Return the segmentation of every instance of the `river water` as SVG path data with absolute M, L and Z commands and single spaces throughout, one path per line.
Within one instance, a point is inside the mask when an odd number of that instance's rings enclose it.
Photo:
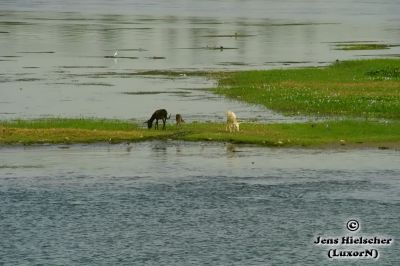
M 0 265 L 332 265 L 400 265 L 399 251 L 400 183 L 399 150 L 332 150 L 275 149 L 225 144 L 191 143 L 172 141 L 155 141 L 135 144 L 10 147 L 0 147 Z M 336 60 L 389 56 L 399 57 L 399 47 L 376 51 L 338 51 L 334 44 L 345 42 L 374 42 L 400 45 L 400 3 L 394 0 L 378 1 L 249 0 L 245 1 L 211 0 L 136 1 L 76 0 L 2 0 L 0 7 L 0 119 L 51 117 L 100 117 L 143 121 L 157 108 L 165 108 L 172 113 L 181 113 L 189 121 L 223 121 L 226 109 L 233 109 L 241 120 L 292 122 L 305 119 L 283 116 L 262 108 L 215 96 L 204 90 L 216 85 L 212 80 L 182 75 L 171 77 L 140 75 L 145 70 L 172 70 L 177 71 L 263 69 L 326 65 Z M 396 242 L 389 246 L 336 247 L 351 249 L 377 248 L 380 260 L 329 260 L 326 253 L 330 247 L 312 244 L 317 236 L 346 236 L 390 236 Z M 346 229 L 346 221 L 357 218 L 362 228 L 353 234 Z
M 292 122 L 301 118 L 286 117 L 257 106 L 252 106 L 213 95 L 204 90 L 216 85 L 214 81 L 200 78 L 193 78 L 182 75 L 175 78 L 134 75 L 146 70 L 173 70 L 178 71 L 203 70 L 269 69 L 274 68 L 325 65 L 337 60 L 400 55 L 400 46 L 378 51 L 341 51 L 336 49 L 336 44 L 346 42 L 374 42 L 396 45 L 400 44 L 400 3 L 396 0 L 376 1 L 356 0 L 324 1 L 298 0 L 273 1 L 249 0 L 245 1 L 217 0 L 198 1 L 194 0 L 151 1 L 123 0 L 116 1 L 100 0 L 83 1 L 73 0 L 38 0 L 30 1 L 6 0 L 0 2 L 0 84 L 1 88 L 0 119 L 51 117 L 92 117 L 145 120 L 158 108 L 165 108 L 173 114 L 180 113 L 190 121 L 224 120 L 225 111 L 232 108 L 241 120 L 248 120 Z
M 367 264 L 398 265 L 400 261 L 398 244 L 377 248 L 381 252 L 379 260 L 328 260 L 326 248 L 312 244 L 316 235 L 331 236 L 349 235 L 345 228 L 347 220 L 356 217 L 362 226 L 358 232 L 350 235 L 386 236 L 399 240 L 400 198 L 400 160 L 398 151 L 376 150 L 337 151 L 273 149 L 219 144 L 153 141 L 135 144 L 72 146 L 46 146 L 19 148 L 2 148 L 0 155 L 0 226 L 0 261 L 6 265 L 289 265 Z

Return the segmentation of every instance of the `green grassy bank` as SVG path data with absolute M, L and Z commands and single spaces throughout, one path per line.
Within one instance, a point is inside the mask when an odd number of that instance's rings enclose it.
M 353 121 L 332 121 L 316 123 L 274 124 L 264 124 L 242 123 L 240 132 L 230 133 L 226 131 L 224 123 L 188 123 L 179 128 L 173 125 L 168 125 L 166 130 L 150 130 L 142 128 L 130 122 L 113 120 L 77 119 L 47 119 L 45 120 L 24 120 L 4 122 L 0 122 L 0 144 L 13 144 L 62 143 L 66 144 L 75 143 L 84 143 L 107 142 L 111 143 L 143 141 L 153 139 L 167 139 L 193 141 L 211 141 L 252 144 L 264 146 L 295 147 L 316 147 L 321 148 L 340 147 L 352 147 L 400 148 L 400 122 L 393 122 L 389 123 L 381 122 Z
M 400 119 L 400 59 L 376 59 L 374 60 L 364 60 L 339 62 L 327 67 L 260 71 L 249 71 L 233 72 L 217 75 L 218 86 L 213 92 L 239 100 L 262 105 L 270 109 L 289 115 L 308 115 L 328 117 L 369 118 Z

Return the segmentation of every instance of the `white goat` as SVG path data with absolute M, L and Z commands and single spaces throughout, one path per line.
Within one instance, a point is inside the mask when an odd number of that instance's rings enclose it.
M 237 118 L 234 112 L 230 111 L 227 111 L 227 121 L 226 130 L 230 129 L 229 130 L 229 132 L 235 131 L 239 131 L 239 123 L 237 122 Z

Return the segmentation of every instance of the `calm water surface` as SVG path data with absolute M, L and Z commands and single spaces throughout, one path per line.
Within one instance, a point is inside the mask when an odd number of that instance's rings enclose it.
M 207 143 L 163 142 L 158 141 L 131 145 L 0 147 L 0 265 L 289 265 L 359 264 L 400 265 L 398 243 L 380 249 L 380 261 L 329 261 L 326 257 L 327 249 L 311 244 L 316 235 L 336 236 L 348 233 L 344 226 L 348 219 L 357 218 L 361 224 L 360 234 L 389 236 L 399 240 L 400 196 L 399 151 L 361 150 L 356 151 L 284 150 Z M 202 120 L 222 121 L 227 109 L 233 109 L 241 120 L 294 122 L 302 118 L 285 117 L 262 108 L 225 99 L 208 93 L 205 89 L 215 86 L 215 81 L 182 75 L 172 78 L 139 75 L 143 70 L 172 70 L 176 71 L 262 69 L 325 65 L 337 60 L 388 56 L 399 57 L 399 47 L 378 51 L 337 51 L 334 44 L 342 42 L 373 42 L 400 44 L 400 2 L 396 0 L 376 1 L 357 0 L 351 1 L 302 1 L 160 0 L 139 1 L 73 0 L 2 0 L 0 6 L 0 119 L 51 117 L 93 117 L 144 120 L 157 108 L 165 108 L 172 113 L 182 113 L 187 121 Z
M 144 120 L 157 108 L 164 107 L 172 113 L 181 113 L 189 120 L 222 120 L 226 109 L 234 109 L 241 120 L 282 121 L 292 121 L 296 119 L 269 112 L 262 108 L 224 99 L 203 90 L 216 85 L 213 81 L 182 76 L 170 79 L 137 75 L 133 75 L 145 70 L 208 70 L 263 69 L 306 66 L 326 65 L 336 60 L 400 55 L 400 47 L 396 46 L 388 50 L 368 51 L 336 51 L 335 44 L 343 42 L 375 42 L 400 45 L 400 4 L 398 0 L 375 1 L 325 1 L 296 0 L 274 1 L 250 0 L 246 1 L 216 0 L 199 1 L 195 0 L 152 1 L 60 0 L 21 1 L 15 0 L 0 1 L 0 84 L 1 88 L 0 119 L 51 117 L 99 117 Z M 118 57 L 112 57 L 117 50 Z
M 148 143 L 95 146 L 61 146 L 14 148 L 1 148 L 0 164 L 0 261 L 5 265 L 206 265 L 329 265 L 334 264 L 349 265 L 349 261 L 329 261 L 326 257 L 326 249 L 312 243 L 315 235 L 346 236 L 345 224 L 349 218 L 357 218 L 361 224 L 361 230 L 355 234 L 386 236 L 399 240 L 400 198 L 400 159 L 398 151 L 363 150 L 353 151 L 285 150 L 207 143 L 163 142 L 157 141 Z M 387 247 L 380 247 L 379 265 L 396 265 L 400 263 L 399 247 L 397 243 Z M 377 261 L 354 261 L 350 264 L 364 265 L 370 263 L 376 265 Z

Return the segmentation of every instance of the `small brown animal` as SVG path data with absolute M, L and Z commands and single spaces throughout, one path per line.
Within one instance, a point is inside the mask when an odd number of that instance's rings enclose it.
M 145 122 L 146 123 L 147 123 L 149 129 L 151 129 L 153 124 L 153 121 L 156 120 L 155 125 L 155 129 L 158 129 L 158 120 L 160 120 L 161 119 L 163 123 L 163 129 L 165 129 L 166 120 L 170 118 L 170 117 L 171 116 L 167 117 L 167 111 L 164 109 L 159 109 L 154 112 L 150 119 Z
M 186 122 L 184 121 L 181 114 L 176 114 L 176 126 L 181 126 L 181 122 L 182 123 Z

